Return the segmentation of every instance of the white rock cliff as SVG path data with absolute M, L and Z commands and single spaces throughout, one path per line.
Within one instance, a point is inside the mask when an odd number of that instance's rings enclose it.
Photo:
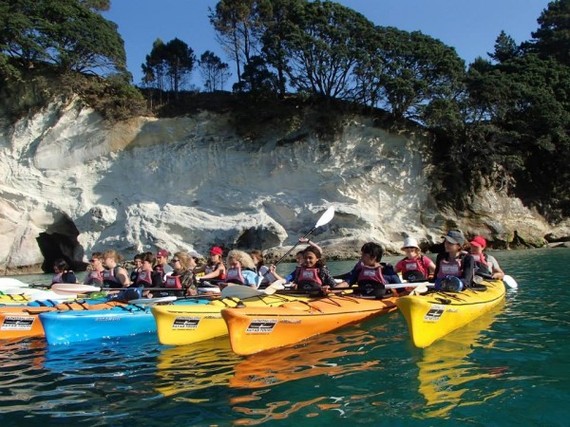
M 330 205 L 335 205 L 336 213 L 331 223 L 315 231 L 314 238 L 326 248 L 329 255 L 357 255 L 362 242 L 374 240 L 396 253 L 404 236 L 411 235 L 429 243 L 439 243 L 441 234 L 453 223 L 471 233 L 481 233 L 497 241 L 510 242 L 515 234 L 541 239 L 550 229 L 539 215 L 524 208 L 518 200 L 490 192 L 476 198 L 471 212 L 463 215 L 439 211 L 430 198 L 426 172 L 430 166 L 422 148 L 425 143 L 420 135 L 391 134 L 372 125 L 371 119 L 358 117 L 347 120 L 339 137 L 332 141 L 323 141 L 309 135 L 296 142 L 278 143 L 286 135 L 272 134 L 259 140 L 244 140 L 236 134 L 227 115 L 205 112 L 189 117 L 159 119 L 143 117 L 112 125 L 105 122 L 100 115 L 75 101 L 65 105 L 52 104 L 46 109 L 12 124 L 2 120 L 0 139 L 0 269 L 38 265 L 58 251 L 78 261 L 93 251 L 114 248 L 129 258 L 137 252 L 162 248 L 204 253 L 211 244 L 281 250 L 313 227 L 320 214 Z

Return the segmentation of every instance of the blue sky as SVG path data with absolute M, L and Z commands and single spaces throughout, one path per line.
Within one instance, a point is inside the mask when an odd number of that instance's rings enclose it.
M 456 49 L 459 56 L 469 63 L 479 56 L 487 57 L 487 52 L 492 52 L 496 38 L 502 29 L 518 43 L 531 39 L 531 33 L 538 28 L 537 19 L 548 4 L 548 0 L 339 0 L 338 2 L 364 15 L 376 25 L 393 26 L 406 31 L 420 31 Z M 139 84 L 142 76 L 141 67 L 155 40 L 159 38 L 166 42 L 176 37 L 187 43 L 198 57 L 206 50 L 212 51 L 230 65 L 230 71 L 235 74 L 235 65 L 220 48 L 208 18 L 208 8 L 214 8 L 217 0 L 111 0 L 111 10 L 103 15 L 118 25 L 118 29 L 125 43 L 128 70 L 133 74 L 134 83 Z M 191 82 L 201 89 L 203 85 L 196 70 Z M 230 79 L 235 82 L 235 75 Z

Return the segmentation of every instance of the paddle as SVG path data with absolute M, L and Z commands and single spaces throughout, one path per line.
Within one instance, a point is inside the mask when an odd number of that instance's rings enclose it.
M 505 285 L 506 284 L 509 288 L 513 289 L 517 289 L 518 288 L 518 284 L 514 278 L 512 276 L 508 275 L 504 275 L 503 279 L 502 279 Z
M 301 238 L 305 238 L 314 232 L 317 228 L 327 224 L 331 221 L 334 216 L 335 211 L 334 206 L 330 206 L 321 216 L 313 228 Z M 273 264 L 276 265 L 278 264 L 290 253 L 300 244 L 298 242 L 292 247 L 282 256 Z
M 141 305 L 152 305 L 162 303 L 172 302 L 178 299 L 177 298 L 176 296 L 165 296 L 167 297 L 149 298 L 143 298 L 135 299 L 127 301 L 128 304 Z

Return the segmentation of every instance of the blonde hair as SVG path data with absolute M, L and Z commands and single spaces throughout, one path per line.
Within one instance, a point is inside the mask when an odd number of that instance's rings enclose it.
M 184 251 L 181 251 L 174 253 L 173 258 L 178 258 L 183 269 L 186 270 L 190 269 L 190 261 L 192 258 L 189 253 L 188 253 Z
M 231 250 L 226 257 L 228 265 L 231 258 L 241 263 L 242 268 L 256 270 L 256 266 L 251 256 L 247 253 L 243 251 L 239 250 Z
M 106 250 L 103 254 L 103 259 L 107 258 L 111 258 L 115 260 L 116 264 L 117 263 L 121 262 L 123 258 L 122 257 L 116 250 L 112 249 L 108 250 Z

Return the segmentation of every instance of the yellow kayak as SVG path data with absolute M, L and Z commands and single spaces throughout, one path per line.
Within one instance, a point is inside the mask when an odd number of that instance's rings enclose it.
M 307 296 L 298 295 L 266 294 L 262 294 L 245 298 L 229 297 L 211 301 L 207 304 L 189 305 L 168 305 L 154 306 L 150 309 L 156 321 L 158 340 L 162 345 L 186 345 L 229 334 L 226 325 L 221 315 L 222 309 L 241 305 L 246 306 L 265 307 L 279 305 L 289 301 L 302 300 L 309 300 Z
M 416 347 L 424 348 L 453 331 L 469 323 L 498 305 L 505 297 L 505 286 L 501 280 L 486 280 L 475 288 L 469 288 L 460 292 L 449 292 L 435 291 L 419 295 L 410 295 L 399 298 L 396 304 L 406 320 L 411 338 Z
M 395 303 L 397 297 L 392 297 L 379 300 L 340 295 L 330 295 L 310 301 L 298 301 L 288 302 L 275 307 L 247 307 L 227 308 L 222 311 L 222 315 L 227 324 L 232 348 L 234 352 L 240 355 L 247 355 L 274 348 L 293 344 L 308 338 L 322 333 L 329 332 L 347 325 L 397 310 Z

